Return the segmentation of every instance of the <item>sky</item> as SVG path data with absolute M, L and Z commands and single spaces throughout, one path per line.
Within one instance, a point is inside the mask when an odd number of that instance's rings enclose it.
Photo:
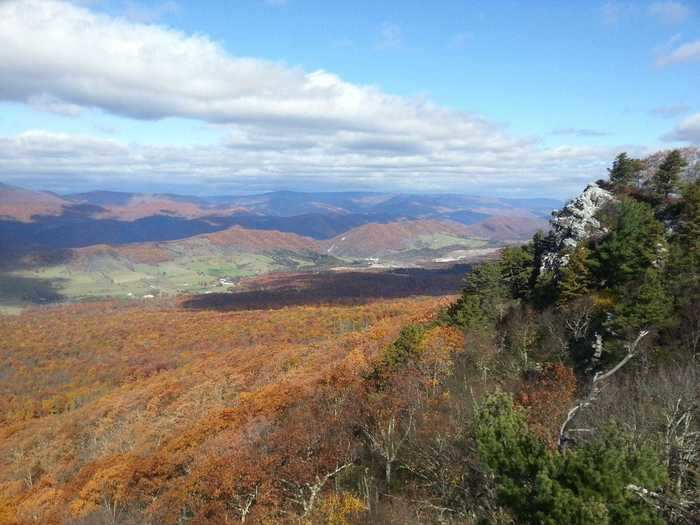
M 588 182 L 603 177 L 613 157 L 622 150 L 641 157 L 660 149 L 700 145 L 700 1 L 443 1 L 182 0 L 0 0 L 0 182 L 62 193 L 97 189 L 215 194 L 236 194 L 283 189 L 325 191 L 364 190 L 568 198 Z

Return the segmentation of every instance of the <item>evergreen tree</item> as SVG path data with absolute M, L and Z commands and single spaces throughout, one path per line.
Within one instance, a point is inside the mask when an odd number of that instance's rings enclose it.
M 614 161 L 611 168 L 608 169 L 610 182 L 617 187 L 621 187 L 630 186 L 637 182 L 642 167 L 642 163 L 640 160 L 628 157 L 626 151 L 618 155 Z
M 502 317 L 510 298 L 508 289 L 503 279 L 502 272 L 504 266 L 499 262 L 481 264 L 472 270 L 465 278 L 462 296 L 448 309 L 447 314 L 449 321 L 454 324 L 466 328 L 492 329 Z
M 416 358 L 419 346 L 425 334 L 425 329 L 422 325 L 413 324 L 403 327 L 397 339 L 384 351 L 384 364 L 390 367 L 397 367 L 403 365 Z
M 612 218 L 606 226 L 610 231 L 595 248 L 589 261 L 594 274 L 606 288 L 615 288 L 623 286 L 635 280 L 641 280 L 647 268 L 658 267 L 662 264 L 667 251 L 663 225 L 656 219 L 650 206 L 627 198 L 616 206 Z
M 694 289 L 700 286 L 700 179 L 684 188 L 680 215 L 678 221 L 677 231 L 673 241 L 673 257 L 674 263 L 673 272 L 674 278 L 681 287 Z
M 553 525 L 566 523 L 586 525 L 613 524 L 617 525 L 662 524 L 663 520 L 656 509 L 629 492 L 626 487 L 631 484 L 657 489 L 663 485 L 666 479 L 665 471 L 655 452 L 647 446 L 627 444 L 620 429 L 611 426 L 592 440 L 564 453 L 549 450 L 528 428 L 523 411 L 514 407 L 509 395 L 497 393 L 488 398 L 477 415 L 475 436 L 479 455 L 493 472 L 496 484 L 498 502 L 511 510 L 515 523 L 533 523 Z
M 631 330 L 635 332 L 652 326 L 659 327 L 666 325 L 671 316 L 672 310 L 672 299 L 665 285 L 660 271 L 650 266 L 645 271 L 643 279 L 638 286 L 629 286 L 623 289 L 614 310 L 614 315 L 610 323 L 611 327 L 618 330 Z
M 590 253 L 587 247 L 582 242 L 573 252 L 569 257 L 567 265 L 562 269 L 560 278 L 558 283 L 559 293 L 558 303 L 562 305 L 589 294 L 593 283 L 593 278 L 588 261 Z
M 658 196 L 666 197 L 671 193 L 677 190 L 680 180 L 680 176 L 687 163 L 679 150 L 673 150 L 667 155 L 655 174 L 652 179 L 652 185 Z
M 501 253 L 501 270 L 503 279 L 510 289 L 510 293 L 513 298 L 522 299 L 527 299 L 530 295 L 530 284 L 534 270 L 534 243 L 529 243 L 528 245 L 517 247 L 508 247 L 503 249 Z

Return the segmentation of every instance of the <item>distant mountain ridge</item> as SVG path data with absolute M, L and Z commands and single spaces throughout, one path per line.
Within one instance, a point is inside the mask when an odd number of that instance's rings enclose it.
M 421 195 L 369 192 L 306 192 L 278 191 L 245 196 L 218 196 L 206 197 L 169 194 L 152 194 L 97 191 L 63 196 L 70 202 L 91 204 L 109 208 L 126 207 L 135 202 L 158 201 L 174 203 L 174 208 L 178 205 L 191 205 L 199 208 L 201 214 L 218 214 L 230 208 L 242 208 L 251 213 L 278 216 L 292 216 L 317 213 L 328 214 L 382 214 L 396 216 L 424 217 L 479 208 L 501 210 L 510 215 L 545 215 L 562 203 L 552 199 L 497 198 L 450 194 L 431 194 Z
M 489 226 L 495 216 L 502 223 L 512 223 L 514 232 L 517 223 L 538 227 L 545 223 L 538 221 L 560 205 L 558 201 L 543 199 L 506 199 L 457 195 L 412 195 L 364 192 L 311 193 L 282 191 L 256 195 L 204 197 L 168 194 L 152 194 L 104 191 L 59 195 L 2 185 L 0 189 L 0 247 L 7 251 L 23 251 L 39 248 L 69 248 L 102 244 L 112 245 L 143 242 L 169 241 L 224 230 L 236 225 L 246 229 L 280 231 L 320 240 L 331 239 L 343 233 L 366 224 L 385 224 L 406 220 L 423 220 L 446 221 L 467 225 L 483 223 L 484 227 L 471 234 L 488 238 L 493 234 Z M 501 232 L 496 238 L 505 239 L 522 237 Z

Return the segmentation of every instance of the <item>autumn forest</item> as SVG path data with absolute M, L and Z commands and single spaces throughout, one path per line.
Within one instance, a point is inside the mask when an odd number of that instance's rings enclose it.
M 231 309 L 216 301 L 200 304 L 184 297 L 138 302 L 108 301 L 30 309 L 17 316 L 0 316 L 0 525 L 185 525 L 249 523 L 330 524 L 699 524 L 700 517 L 700 181 L 687 174 L 688 162 L 675 150 L 653 166 L 621 153 L 605 177 L 553 216 L 551 232 L 536 234 L 530 243 L 502 248 L 498 257 L 466 272 L 460 295 L 372 298 L 356 304 L 270 304 L 264 309 Z

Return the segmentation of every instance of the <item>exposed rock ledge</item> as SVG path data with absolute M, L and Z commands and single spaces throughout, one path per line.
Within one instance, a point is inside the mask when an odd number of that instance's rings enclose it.
M 594 183 L 588 185 L 580 195 L 567 203 L 561 210 L 552 212 L 551 225 L 551 231 L 545 240 L 546 248 L 540 269 L 540 274 L 552 271 L 558 271 L 568 263 L 568 257 L 567 252 L 576 247 L 579 242 L 603 231 L 599 222 L 595 217 L 598 211 L 609 202 L 615 200 L 612 193 Z

